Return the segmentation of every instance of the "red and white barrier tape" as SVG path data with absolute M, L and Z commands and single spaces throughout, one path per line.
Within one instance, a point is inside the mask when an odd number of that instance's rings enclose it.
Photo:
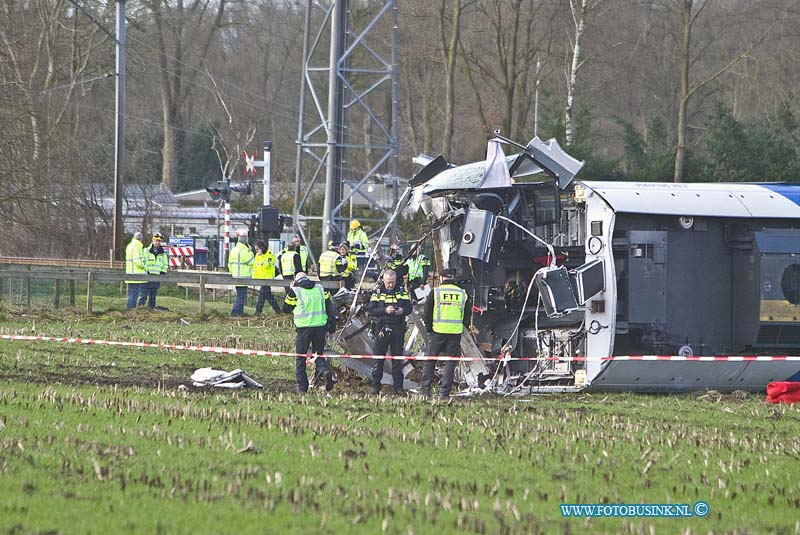
M 777 355 L 773 356 L 750 355 L 734 356 L 727 355 L 705 356 L 636 355 L 624 356 L 589 357 L 583 356 L 561 357 L 500 357 L 493 358 L 453 356 L 411 355 L 413 356 L 385 356 L 387 360 L 403 360 L 426 361 L 434 360 L 451 361 L 484 361 L 488 360 L 539 361 L 551 360 L 556 361 L 677 361 L 694 362 L 747 362 L 800 361 L 800 356 Z M 294 357 L 313 357 L 313 354 L 230 348 L 216 346 L 171 344 L 162 342 L 141 342 L 101 340 L 86 338 L 79 338 L 15 335 L 0 335 L 0 339 L 11 341 L 34 341 L 143 348 L 158 348 L 172 350 L 251 356 Z M 375 355 L 338 354 L 325 354 L 327 358 L 375 359 Z

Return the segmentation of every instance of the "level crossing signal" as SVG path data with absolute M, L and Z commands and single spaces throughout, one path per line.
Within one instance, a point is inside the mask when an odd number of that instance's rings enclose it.
M 205 188 L 208 193 L 213 201 L 221 201 L 230 202 L 231 189 L 227 181 L 218 181 L 215 186 Z

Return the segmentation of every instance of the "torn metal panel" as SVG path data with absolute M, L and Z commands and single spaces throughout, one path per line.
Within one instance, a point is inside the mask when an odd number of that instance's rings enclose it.
M 372 353 L 372 339 L 369 332 L 369 322 L 365 323 L 357 317 L 352 319 L 340 334 L 340 344 L 344 346 L 350 354 L 363 355 L 368 355 Z M 340 359 L 343 365 L 365 377 L 370 378 L 373 360 L 354 359 L 345 357 Z M 418 384 L 407 377 L 414 369 L 412 365 L 407 362 L 403 365 L 404 383 L 404 388 L 409 390 L 418 388 Z M 391 374 L 391 360 L 384 360 L 384 370 L 382 380 L 382 384 L 393 385 L 393 380 Z

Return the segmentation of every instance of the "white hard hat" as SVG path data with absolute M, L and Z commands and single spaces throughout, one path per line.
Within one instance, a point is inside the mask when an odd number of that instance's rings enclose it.
M 294 279 L 295 282 L 299 281 L 300 279 L 307 278 L 307 276 L 305 272 L 300 271 L 295 274 Z

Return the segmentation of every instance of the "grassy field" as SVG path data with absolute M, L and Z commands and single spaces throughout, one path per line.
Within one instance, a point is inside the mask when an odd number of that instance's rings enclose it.
M 202 533 L 617 533 L 800 533 L 800 408 L 770 405 L 759 395 L 730 396 L 566 395 L 516 399 L 485 397 L 438 404 L 414 399 L 370 398 L 366 381 L 348 376 L 330 398 L 317 391 L 305 397 L 294 394 L 292 361 L 157 350 L 0 341 L 0 533 Z M 293 334 L 288 317 L 230 319 L 221 312 L 204 323 L 191 313 L 194 306 L 175 298 L 168 313 L 112 312 L 88 316 L 73 312 L 22 314 L 0 310 L 1 333 L 66 335 L 122 340 L 206 343 L 249 348 L 292 349 Z M 707 518 L 566 519 L 560 514 L 559 503 L 693 503 L 706 500 L 711 508 Z M 195 368 L 206 366 L 245 369 L 267 387 L 262 391 L 230 392 L 179 388 Z

